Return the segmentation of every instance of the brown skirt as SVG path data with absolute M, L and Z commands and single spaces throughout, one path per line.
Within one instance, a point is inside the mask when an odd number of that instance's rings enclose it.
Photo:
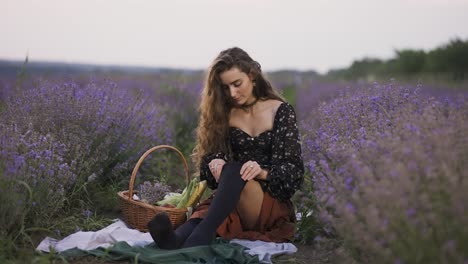
M 217 234 L 223 238 L 229 240 L 235 238 L 253 240 L 260 240 L 270 242 L 289 242 L 294 238 L 295 226 L 295 217 L 294 208 L 291 201 L 281 202 L 269 195 L 269 192 L 264 192 L 264 197 L 259 217 L 256 226 L 253 230 L 244 230 L 241 223 L 240 216 L 236 208 L 234 209 L 217 229 Z M 211 203 L 213 196 L 202 202 L 194 211 L 190 218 L 204 218 Z

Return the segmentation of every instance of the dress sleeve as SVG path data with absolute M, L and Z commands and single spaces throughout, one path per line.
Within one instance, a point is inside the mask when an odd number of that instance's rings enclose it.
M 220 159 L 224 159 L 226 162 L 226 155 L 222 152 L 218 152 L 216 153 L 210 153 L 203 156 L 200 165 L 200 179 L 201 181 L 206 180 L 207 182 L 207 186 L 211 189 L 215 190 L 218 186 L 218 184 L 212 174 L 208 164 L 212 161 L 211 160 L 219 158 Z
M 271 166 L 267 177 L 269 193 L 274 197 L 282 201 L 289 200 L 300 187 L 304 179 L 304 166 L 302 156 L 300 138 L 297 125 L 295 112 L 293 108 L 290 104 L 285 103 L 278 108 L 276 116 L 276 122 L 274 130 L 275 136 L 273 140 Z

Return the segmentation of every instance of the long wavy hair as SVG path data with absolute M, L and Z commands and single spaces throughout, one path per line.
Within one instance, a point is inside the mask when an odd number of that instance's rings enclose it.
M 235 67 L 253 78 L 254 85 L 253 94 L 255 98 L 259 100 L 276 99 L 284 102 L 285 101 L 279 93 L 272 86 L 262 73 L 260 64 L 254 60 L 243 50 L 237 47 L 233 47 L 220 52 L 208 69 L 201 96 L 201 101 L 199 109 L 200 113 L 199 123 L 196 132 L 196 144 L 192 154 L 192 159 L 198 169 L 204 155 L 211 153 L 224 152 L 229 158 L 232 156 L 229 141 L 229 117 L 231 110 L 235 105 L 229 90 L 225 88 L 220 77 L 220 74 Z

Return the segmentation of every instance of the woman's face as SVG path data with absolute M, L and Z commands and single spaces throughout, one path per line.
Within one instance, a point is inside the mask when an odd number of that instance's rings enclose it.
M 237 105 L 249 104 L 256 100 L 253 94 L 253 89 L 254 89 L 252 80 L 251 76 L 250 76 L 236 67 L 232 67 L 231 69 L 225 71 L 220 74 L 220 78 L 225 89 L 228 89 L 231 97 Z

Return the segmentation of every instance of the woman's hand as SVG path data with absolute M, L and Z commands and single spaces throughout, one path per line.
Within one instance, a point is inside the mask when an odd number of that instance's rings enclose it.
M 259 164 L 255 161 L 248 161 L 242 165 L 240 172 L 242 180 L 248 181 L 254 179 L 258 177 L 262 178 L 261 176 L 264 174 L 266 174 L 266 171 L 261 168 Z
M 222 169 L 226 162 L 222 159 L 213 159 L 208 165 L 212 174 L 217 182 L 219 182 L 219 180 L 221 173 Z

